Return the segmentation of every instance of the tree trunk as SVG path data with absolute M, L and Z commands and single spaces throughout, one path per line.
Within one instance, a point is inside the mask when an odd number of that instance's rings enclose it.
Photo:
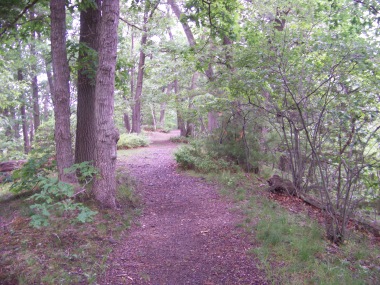
M 98 9 L 89 9 L 80 13 L 80 44 L 87 46 L 84 48 L 82 47 L 79 54 L 78 61 L 81 68 L 78 72 L 78 79 L 77 88 L 78 92 L 76 141 L 75 148 L 75 162 L 80 163 L 86 161 L 95 161 L 95 144 L 96 136 L 95 113 L 95 83 L 94 76 L 96 72 L 96 64 L 95 60 L 88 51 L 89 48 L 97 52 L 98 50 L 98 39 L 99 25 L 101 16 L 100 7 L 101 1 L 97 0 L 96 3 Z
M 218 127 L 217 116 L 216 112 L 212 111 L 208 112 L 208 132 L 211 133 Z
M 37 53 L 35 49 L 35 42 L 37 39 L 37 35 L 35 31 L 32 34 L 32 42 L 30 46 L 31 51 L 31 55 L 34 57 L 34 61 L 32 65 L 31 64 L 32 74 L 32 88 L 33 110 L 33 120 L 34 130 L 35 132 L 38 128 L 40 124 L 40 118 L 39 97 L 38 83 L 37 74 Z M 34 12 L 30 12 L 30 18 L 32 22 L 35 18 Z
M 179 130 L 180 128 L 180 136 L 186 137 L 186 125 L 183 118 L 181 109 L 179 105 L 180 105 L 182 100 L 179 97 L 179 90 L 178 81 L 177 78 L 174 82 L 174 91 L 176 95 L 177 111 L 177 126 Z
M 154 104 L 152 104 L 150 105 L 152 118 L 153 128 L 155 132 L 157 129 L 157 125 L 156 112 L 154 106 Z
M 190 47 L 195 47 L 196 43 L 194 36 L 189 25 L 185 22 L 181 21 L 181 12 L 178 6 L 175 1 L 176 0 L 168 0 L 168 3 L 171 7 L 178 20 L 180 21 L 183 28 L 185 34 L 188 40 Z M 214 78 L 214 74 L 213 69 L 211 64 L 209 64 L 207 69 L 205 73 L 207 77 L 211 82 Z M 192 127 L 186 133 L 188 137 L 192 132 L 194 126 L 188 122 L 187 125 Z M 214 115 L 212 112 L 208 114 L 209 117 Z M 213 117 L 214 121 L 216 121 L 216 117 Z M 213 129 L 210 130 L 210 124 L 209 127 L 210 133 Z
M 30 117 L 29 121 L 30 120 L 28 131 L 29 129 L 29 137 L 30 142 L 31 146 L 33 141 L 34 141 L 34 117 Z
M 128 113 L 125 112 L 123 117 L 124 125 L 125 128 L 128 133 L 131 131 L 130 121 Z
M 12 120 L 12 126 L 14 133 L 14 138 L 16 139 L 20 138 L 19 122 L 17 117 L 16 116 L 16 111 L 14 107 L 10 107 L 10 113 Z
M 165 102 L 164 102 L 160 104 L 160 113 L 159 124 L 160 128 L 164 128 L 165 126 L 165 117 L 166 107 L 167 103 Z
M 5 135 L 8 139 L 12 138 L 12 131 L 10 119 L 9 112 L 8 108 L 4 108 L 2 111 L 2 115 L 8 120 L 8 123 L 6 127 L 5 128 Z
M 95 179 L 93 189 L 96 199 L 105 207 L 112 208 L 116 208 L 116 203 L 115 199 L 116 191 L 116 180 L 115 173 L 117 153 L 117 149 L 116 144 L 119 138 L 119 133 L 114 124 L 113 118 L 114 112 L 114 90 L 115 72 L 117 48 L 117 33 L 119 14 L 119 0 L 109 0 L 102 3 L 102 14 L 99 37 L 99 61 L 96 79 L 95 103 L 96 125 L 96 148 L 95 153 L 96 157 L 95 164 L 100 173 L 100 177 Z
M 45 58 L 45 63 L 46 73 L 48 80 L 48 84 L 51 97 L 52 101 L 54 107 L 55 106 L 54 89 L 54 81 L 53 76 L 52 74 L 50 65 L 47 62 Z
M 194 37 L 189 25 L 185 22 L 181 21 L 181 12 L 178 6 L 175 1 L 176 0 L 168 0 L 168 4 L 171 6 L 172 10 L 178 19 L 180 21 L 186 36 L 191 47 L 195 46 L 196 44 Z
M 144 14 L 144 31 L 141 40 L 140 52 L 138 70 L 136 89 L 134 99 L 134 103 L 132 113 L 132 132 L 137 133 L 141 133 L 141 100 L 143 85 L 143 81 L 146 55 L 143 49 L 145 47 L 147 40 L 147 32 L 145 26 L 148 20 L 147 11 Z
M 30 143 L 28 134 L 28 130 L 26 114 L 26 110 L 25 103 L 26 99 L 25 98 L 25 94 L 22 94 L 21 97 L 21 102 L 20 109 L 22 124 L 22 129 L 24 145 L 24 153 L 27 154 L 29 153 L 30 149 Z M 18 69 L 18 80 L 21 81 L 23 80 L 23 74 L 21 69 Z
M 69 168 L 73 163 L 73 159 L 71 142 L 70 123 L 70 99 L 69 76 L 69 68 L 67 59 L 66 44 L 66 24 L 65 1 L 57 0 L 50 0 L 51 18 L 51 47 L 54 83 L 54 88 L 53 95 L 55 103 L 54 105 L 55 121 L 55 134 L 56 156 L 59 179 L 65 182 L 76 182 L 76 175 L 64 173 L 64 169 Z
M 160 113 L 159 124 L 160 128 L 164 128 L 165 126 L 165 119 L 166 105 L 167 105 L 166 101 L 160 104 Z M 173 86 L 173 83 L 169 83 L 166 89 L 167 100 L 169 100 L 170 94 L 172 90 Z

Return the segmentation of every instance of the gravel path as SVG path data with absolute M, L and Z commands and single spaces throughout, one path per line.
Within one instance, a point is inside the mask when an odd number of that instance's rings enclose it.
M 218 194 L 216 186 L 211 184 L 200 178 L 192 177 L 178 171 L 172 155 L 176 145 L 169 142 L 169 136 L 179 135 L 176 131 L 169 134 L 154 133 L 152 137 L 153 143 L 149 148 L 125 161 L 119 161 L 119 167 L 126 167 L 137 181 L 137 190 L 142 196 L 144 206 L 142 215 L 138 218 L 137 225 L 132 227 L 125 239 L 117 245 L 113 255 L 110 259 L 109 269 L 100 284 L 157 284 L 168 285 L 195 284 L 212 285 L 229 284 L 233 285 L 244 284 L 266 284 L 264 273 L 257 269 L 255 259 L 246 252 L 252 245 L 242 229 L 235 228 L 240 218 L 238 214 L 231 211 L 233 205 L 221 198 Z

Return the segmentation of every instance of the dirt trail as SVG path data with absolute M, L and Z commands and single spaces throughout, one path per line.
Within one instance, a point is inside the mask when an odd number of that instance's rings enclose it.
M 100 284 L 153 284 L 168 285 L 195 284 L 212 285 L 229 284 L 233 285 L 242 284 L 266 284 L 264 274 L 256 268 L 256 263 L 252 256 L 247 254 L 247 250 L 252 246 L 242 230 L 235 227 L 239 220 L 239 215 L 231 211 L 232 206 L 218 195 L 216 187 L 200 178 L 191 177 L 177 172 L 173 154 L 176 145 L 169 142 L 169 137 L 178 134 L 173 132 L 169 134 L 162 134 L 156 133 L 152 136 L 153 144 L 141 153 L 124 161 L 119 161 L 119 167 L 126 167 L 137 180 L 137 190 L 142 196 L 144 205 L 143 214 L 138 219 L 138 225 L 132 227 L 125 239 L 117 245 L 114 254 L 110 260 L 110 267 Z

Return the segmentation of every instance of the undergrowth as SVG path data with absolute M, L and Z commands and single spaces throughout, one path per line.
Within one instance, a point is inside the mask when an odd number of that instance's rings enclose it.
M 40 229 L 29 226 L 33 212 L 29 207 L 33 202 L 22 197 L 17 199 L 0 202 L 0 224 L 2 231 L 0 238 L 1 249 L 0 270 L 0 284 L 96 284 L 97 280 L 102 276 L 107 268 L 107 260 L 113 249 L 114 244 L 131 225 L 134 216 L 140 212 L 140 201 L 134 193 L 134 184 L 130 177 L 124 172 L 119 172 L 117 176 L 118 182 L 117 202 L 118 200 L 119 210 L 98 209 L 97 204 L 87 199 L 82 203 L 90 209 L 99 213 L 91 221 L 84 224 L 69 220 L 64 216 L 57 215 L 50 219 L 49 226 Z
M 344 244 L 338 247 L 328 242 L 325 236 L 324 228 L 315 221 L 311 220 L 305 213 L 293 213 L 265 196 L 257 182 L 256 176 L 239 171 L 234 167 L 231 172 L 227 165 L 219 162 L 199 145 L 193 144 L 180 149 L 176 154 L 177 161 L 183 169 L 191 169 L 206 176 L 209 180 L 218 182 L 221 186 L 221 194 L 235 201 L 239 212 L 243 213 L 244 219 L 241 225 L 252 237 L 256 246 L 250 250 L 260 261 L 260 267 L 266 272 L 268 280 L 271 284 L 380 284 L 380 255 L 379 246 L 370 242 L 365 235 L 357 232 L 351 233 L 351 238 Z
M 128 149 L 147 146 L 150 144 L 149 140 L 146 136 L 138 134 L 121 134 L 119 140 L 117 144 L 117 148 L 120 149 Z

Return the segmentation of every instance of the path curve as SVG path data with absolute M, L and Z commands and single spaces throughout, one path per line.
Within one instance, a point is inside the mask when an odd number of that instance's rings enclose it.
M 172 154 L 177 145 L 169 142 L 169 136 L 178 135 L 177 131 L 169 134 L 163 134 L 155 133 L 152 137 L 153 143 L 142 152 L 130 158 L 126 161 L 118 161 L 119 167 L 126 167 L 137 181 L 137 190 L 142 196 L 144 206 L 143 213 L 138 219 L 138 225 L 132 227 L 123 241 L 116 246 L 107 271 L 101 284 L 140 284 L 171 285 L 192 284 L 213 285 L 266 284 L 264 273 L 257 269 L 255 259 L 246 252 L 252 246 L 242 229 L 235 227 L 241 217 L 231 211 L 232 205 L 219 196 L 215 185 L 210 184 L 201 178 L 192 177 L 178 171 Z

